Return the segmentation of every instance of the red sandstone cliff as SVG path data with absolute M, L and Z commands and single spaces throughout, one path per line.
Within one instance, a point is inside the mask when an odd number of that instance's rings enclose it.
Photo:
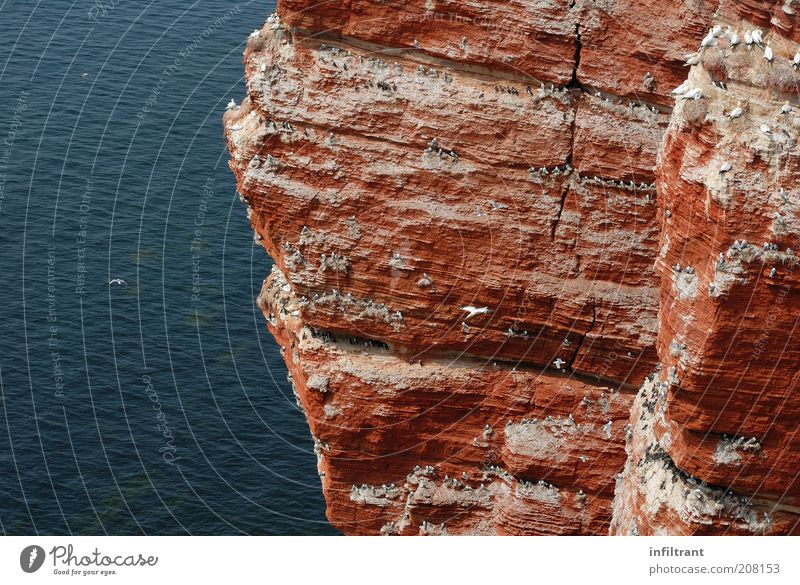
M 276 17 L 251 36 L 245 56 L 249 97 L 224 116 L 232 164 L 258 238 L 276 263 L 259 301 L 282 351 L 315 442 L 330 521 L 345 533 L 434 534 L 561 534 L 737 532 L 790 533 L 795 523 L 798 401 L 792 397 L 799 356 L 791 343 L 798 302 L 793 287 L 794 207 L 774 201 L 778 185 L 796 185 L 792 112 L 775 121 L 768 143 L 759 127 L 793 93 L 791 23 L 738 2 L 673 4 L 653 1 L 393 2 L 352 1 L 326 4 L 284 0 Z M 686 59 L 715 22 L 753 29 L 738 14 L 766 28 L 773 17 L 776 59 L 766 66 L 761 47 L 729 49 L 721 35 L 688 75 L 705 97 L 675 105 L 669 92 L 687 78 Z M 777 250 L 730 249 L 736 238 L 779 245 Z M 747 114 L 730 122 L 724 115 L 737 102 L 746 103 Z M 734 501 L 698 509 L 691 490 L 706 490 L 704 502 Z M 466 306 L 487 307 L 488 312 L 466 319 Z M 751 357 L 755 343 L 773 349 Z M 735 169 L 719 175 L 723 158 Z

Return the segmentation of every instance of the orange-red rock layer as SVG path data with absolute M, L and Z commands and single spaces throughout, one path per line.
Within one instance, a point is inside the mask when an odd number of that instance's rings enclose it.
M 663 380 L 656 378 L 646 381 L 636 399 L 631 414 L 631 431 L 628 446 L 629 458 L 618 480 L 611 531 L 613 535 L 795 535 L 800 533 L 800 509 L 770 500 L 766 500 L 706 483 L 678 468 L 662 446 L 670 444 L 652 440 L 653 428 L 668 424 L 665 414 L 669 400 L 666 390 L 668 383 L 665 375 Z
M 280 37 L 261 38 L 247 54 L 250 100 L 227 115 L 229 138 L 240 191 L 256 214 L 255 228 L 297 292 L 308 300 L 300 307 L 305 322 L 316 327 L 378 339 L 409 354 L 456 353 L 545 366 L 558 359 L 579 372 L 635 384 L 653 367 L 657 305 L 651 261 L 658 241 L 654 194 L 648 182 L 666 117 L 643 107 L 620 106 L 573 90 L 530 89 L 454 70 L 436 70 L 406 59 L 398 64 L 375 60 L 354 47 L 334 49 L 282 32 Z M 489 313 L 466 320 L 462 306 L 487 307 Z M 613 156 L 626 164 L 618 168 L 602 159 Z
M 259 302 L 288 365 L 297 399 L 307 418 L 314 440 L 331 524 L 346 533 L 371 534 L 465 533 L 480 534 L 600 534 L 608 532 L 615 475 L 625 462 L 624 441 L 632 395 L 565 375 L 456 357 L 409 363 L 374 341 L 310 329 L 297 314 L 300 305 L 284 275 L 276 268 L 266 281 Z
M 800 159 L 795 145 L 800 129 L 800 111 L 771 87 L 782 70 L 797 77 L 790 62 L 799 46 L 786 46 L 786 41 L 767 32 L 764 44 L 775 46 L 773 63 L 766 60 L 762 48 L 731 47 L 723 40 L 703 52 L 703 63 L 712 64 L 713 74 L 702 64 L 692 69 L 690 82 L 703 90 L 702 119 L 692 109 L 697 105 L 684 100 L 676 107 L 662 151 L 658 177 L 660 215 L 664 224 L 656 270 L 662 275 L 659 356 L 665 371 L 672 372 L 667 412 L 672 443 L 667 450 L 680 467 L 707 481 L 794 504 L 798 504 L 800 455 L 798 380 L 800 369 L 800 304 L 798 259 L 794 252 L 800 245 L 797 186 L 800 182 Z M 752 444 L 746 450 L 724 455 L 739 438 Z M 743 111 L 739 117 L 729 117 L 737 106 Z M 720 67 L 724 63 L 725 78 L 717 79 Z M 714 80 L 724 82 L 725 88 L 713 85 Z
M 692 3 L 572 0 L 468 3 L 280 0 L 279 16 L 251 35 L 245 55 L 248 97 L 224 115 L 232 167 L 257 236 L 278 267 L 266 283 L 260 302 L 283 352 L 315 440 L 330 520 L 345 533 L 424 534 L 592 534 L 615 533 L 668 534 L 776 534 L 796 532 L 800 355 L 794 327 L 800 314 L 795 251 L 800 245 L 796 202 L 799 75 L 791 6 L 745 0 Z M 661 373 L 643 387 L 626 429 L 633 389 L 654 369 Z M 689 75 L 687 86 L 703 93 L 692 100 L 670 94 Z M 715 23 L 720 31 L 699 54 L 692 54 Z M 765 29 L 762 43 L 744 44 L 756 25 Z M 465 306 L 486 308 L 468 317 Z

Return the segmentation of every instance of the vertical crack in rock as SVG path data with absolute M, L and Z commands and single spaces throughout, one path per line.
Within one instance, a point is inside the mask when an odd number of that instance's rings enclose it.
M 580 85 L 577 78 L 578 71 L 580 66 L 582 43 L 580 27 L 579 23 L 575 25 L 575 48 L 574 63 L 570 85 L 571 87 L 580 88 Z
M 577 75 L 580 64 L 582 42 L 581 39 L 580 24 L 575 24 L 575 46 L 574 63 L 570 84 L 566 87 L 582 91 L 578 82 Z M 574 179 L 574 175 L 570 174 L 569 178 L 563 186 L 558 210 L 554 221 L 551 228 L 550 239 L 554 242 L 556 235 L 556 231 L 560 222 L 567 196 L 573 186 Z M 569 153 L 566 160 L 566 164 L 567 168 L 572 168 L 577 119 L 577 108 L 573 108 L 571 113 L 570 128 L 570 144 Z M 570 3 L 570 10 L 574 5 L 574 3 Z
M 557 229 L 563 212 L 566 199 L 572 187 L 570 177 L 570 181 L 565 183 L 562 189 L 558 208 L 556 216 L 552 224 L 550 232 L 550 242 L 555 241 Z M 574 132 L 574 121 L 573 123 L 573 134 Z
M 588 334 L 594 329 L 597 318 L 597 307 L 593 302 L 592 307 L 592 314 L 591 321 L 581 337 L 573 356 L 568 365 L 568 369 L 575 369 L 575 363 L 580 355 L 580 351 L 586 341 Z

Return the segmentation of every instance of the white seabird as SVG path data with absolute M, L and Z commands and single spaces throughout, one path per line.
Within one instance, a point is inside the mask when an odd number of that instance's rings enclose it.
M 793 64 L 796 68 L 799 64 L 800 66 L 800 50 L 798 50 L 793 59 Z
M 469 319 L 478 315 L 485 314 L 489 313 L 490 311 L 488 307 L 484 307 L 478 308 L 470 305 L 468 306 L 461 307 L 461 310 L 469 313 L 465 318 L 465 322 L 468 318 Z
M 559 357 L 555 360 L 553 362 L 553 366 L 554 364 L 557 369 L 562 369 L 562 367 L 566 362 Z
M 113 285 L 126 286 L 127 286 L 127 282 L 120 278 L 115 278 L 108 282 L 109 286 Z
M 740 40 L 738 34 L 734 31 L 733 31 L 730 37 L 729 42 L 731 47 L 734 47 L 739 44 Z
M 729 118 L 734 119 L 739 118 L 743 113 L 743 111 L 741 107 L 737 106 L 728 114 Z
M 752 31 L 751 38 L 752 36 L 752 41 L 756 44 L 760 46 L 761 45 L 763 41 L 762 34 L 763 34 L 761 30 L 759 29 L 755 29 L 757 30 Z
M 227 109 L 229 110 L 237 107 L 237 105 L 234 99 L 231 99 L 229 103 L 227 105 Z
M 771 47 L 771 46 L 768 45 L 765 49 L 764 53 L 764 57 L 767 61 L 771 63 L 773 61 L 774 57 L 773 51 Z
M 746 31 L 744 36 L 746 45 L 747 45 L 749 49 L 753 43 L 753 37 L 751 33 L 752 32 Z
M 700 46 L 701 49 L 711 45 L 715 42 L 716 37 L 715 30 L 713 29 L 702 39 Z
M 696 65 L 699 63 L 701 58 L 699 53 L 694 53 L 686 56 L 686 61 L 685 65 L 687 66 L 691 66 Z
M 683 95 L 681 99 L 688 100 L 700 100 L 703 96 L 702 90 L 699 88 L 694 88 Z
M 677 96 L 685 94 L 690 88 L 691 84 L 689 80 L 685 80 L 682 84 L 671 91 L 671 94 Z
M 730 162 L 726 162 L 721 165 L 719 172 L 722 174 L 728 172 L 732 169 L 732 166 Z

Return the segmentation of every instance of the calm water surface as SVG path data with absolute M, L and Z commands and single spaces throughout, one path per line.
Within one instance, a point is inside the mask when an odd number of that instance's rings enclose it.
M 7 534 L 330 534 L 308 430 L 286 378 L 286 371 L 254 300 L 271 265 L 261 248 L 255 248 L 243 206 L 238 202 L 222 135 L 221 116 L 228 101 L 244 97 L 242 53 L 247 35 L 262 24 L 275 2 L 105 0 L 104 12 L 91 0 L 0 0 L 0 260 L 3 272 L 0 299 L 0 531 Z M 117 277 L 128 284 L 108 286 Z

